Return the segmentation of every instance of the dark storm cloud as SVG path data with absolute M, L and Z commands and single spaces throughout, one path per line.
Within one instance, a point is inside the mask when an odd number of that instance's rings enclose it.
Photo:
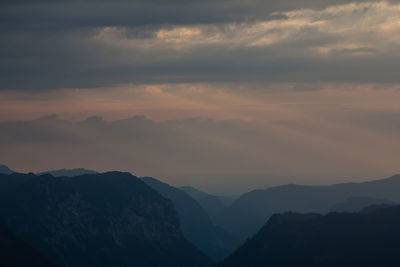
M 381 48 L 364 46 L 371 40 L 365 40 L 365 35 L 352 34 L 353 40 L 361 43 L 340 45 L 350 36 L 327 33 L 315 26 L 302 26 L 298 32 L 293 33 L 297 26 L 280 27 L 279 22 L 292 21 L 283 11 L 294 11 L 311 7 L 315 14 L 311 14 L 310 22 L 321 20 L 338 20 L 338 29 L 343 26 L 336 11 L 331 14 L 321 14 L 317 12 L 329 6 L 355 2 L 344 0 L 263 1 L 253 0 L 245 1 L 233 0 L 211 1 L 121 1 L 1 1 L 0 15 L 0 89 L 43 89 L 89 87 L 103 87 L 124 83 L 153 83 L 213 81 L 262 81 L 295 82 L 330 81 L 343 82 L 399 82 L 397 71 L 398 53 L 394 53 L 397 43 Z M 180 33 L 172 32 L 178 27 L 196 27 L 203 26 L 197 40 L 188 39 Z M 268 20 L 278 22 L 274 29 L 261 29 L 261 33 L 249 33 L 245 30 Z M 263 43 L 262 33 L 279 40 L 271 44 L 253 45 L 249 40 L 255 36 Z M 329 49 L 329 55 L 318 55 L 308 49 L 337 44 Z M 354 13 L 355 20 L 362 18 L 362 14 Z M 166 36 L 158 35 L 164 30 L 168 31 Z M 369 12 L 365 6 L 360 12 Z M 209 37 L 209 42 L 201 42 Z M 221 36 L 221 40 L 213 41 Z M 302 17 L 308 16 L 307 11 Z
M 48 0 L 31 1 L 25 0 L 2 0 L 1 23 L 3 30 L 14 29 L 28 30 L 41 29 L 57 29 L 81 27 L 124 26 L 133 26 L 173 24 L 236 22 L 268 18 L 273 12 L 304 8 L 322 8 L 332 5 L 344 4 L 356 1 L 346 0 L 286 0 L 282 1 L 242 0 L 222 0 L 214 1 L 174 0 L 170 1 L 156 0 L 135 0 L 131 1 L 123 0 L 110 1 L 102 0 L 77 0 L 73 1 L 63 0 L 52 1 Z M 367 2 L 367 0 L 359 0 L 355 2 Z

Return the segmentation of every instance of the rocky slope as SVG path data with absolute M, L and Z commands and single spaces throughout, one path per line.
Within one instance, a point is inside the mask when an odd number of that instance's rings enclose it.
M 28 243 L 60 266 L 70 267 L 93 266 L 99 267 L 114 266 L 208 266 L 212 263 L 208 257 L 185 239 L 181 232 L 178 215 L 171 201 L 165 198 L 137 178 L 128 173 L 114 172 L 84 175 L 70 178 L 47 175 L 37 176 L 33 174 L 22 174 L 0 175 L 0 186 L 2 193 L 0 199 L 0 210 L 1 214 L 16 233 Z

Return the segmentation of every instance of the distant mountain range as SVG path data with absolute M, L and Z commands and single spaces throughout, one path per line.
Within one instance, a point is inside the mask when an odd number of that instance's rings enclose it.
M 82 168 L 77 168 L 75 169 L 65 169 L 51 170 L 38 173 L 37 174 L 37 175 L 50 174 L 55 177 L 72 177 L 80 175 L 89 174 L 95 174 L 99 172 Z M 12 170 L 8 167 L 8 166 L 0 164 L 0 174 L 11 174 L 17 172 Z
M 282 262 L 280 257 L 298 259 L 301 264 L 295 266 L 348 266 L 338 257 L 349 251 L 332 248 L 338 255 L 331 256 L 328 249 L 321 251 L 322 258 L 312 258 L 308 250 L 329 246 L 316 237 L 309 237 L 311 226 L 335 233 L 340 229 L 333 228 L 349 225 L 349 229 L 340 227 L 346 233 L 351 227 L 364 226 L 370 215 L 383 208 L 394 211 L 388 207 L 400 204 L 400 174 L 384 179 L 360 183 L 348 183 L 325 186 L 286 185 L 251 191 L 241 196 L 229 205 L 233 198 L 211 195 L 189 186 L 177 188 L 150 177 L 138 178 L 128 173 L 115 172 L 101 173 L 85 169 L 63 169 L 37 174 L 27 174 L 15 173 L 6 166 L 0 164 L 0 200 L 0 229 L 2 217 L 9 231 L 34 251 L 38 258 L 61 267 L 106 266 L 211 266 L 214 261 L 220 261 L 229 256 L 222 264 L 226 266 L 290 266 L 293 262 Z M 328 239 L 334 237 L 322 230 L 317 235 Z M 233 251 L 249 237 L 253 237 L 232 255 Z M 398 216 L 388 211 L 388 213 L 378 213 L 384 216 Z M 355 235 L 355 242 L 367 241 Z M 311 247 L 303 247 L 301 242 L 308 243 Z M 286 233 L 286 227 L 296 232 Z M 309 261 L 323 265 L 308 265 Z M 263 255 L 272 255 L 267 261 Z M 296 253 L 304 250 L 305 256 Z M 329 212 L 334 212 L 326 216 L 320 215 Z M 314 247 L 313 242 L 320 244 Z M 247 261 L 250 265 L 242 265 Z
M 80 175 L 89 174 L 96 174 L 99 172 L 82 168 L 78 168 L 76 169 L 66 169 L 52 170 L 39 173 L 36 175 L 50 174 L 55 177 L 72 177 Z
M 234 197 L 224 196 L 218 196 L 209 194 L 201 191 L 193 187 L 189 186 L 184 186 L 179 188 L 184 191 L 196 200 L 209 215 L 212 221 L 215 223 L 220 213 L 233 203 L 235 199 Z
M 400 206 L 391 207 L 380 206 L 373 208 L 369 208 L 360 213 L 331 213 L 327 215 L 286 213 L 281 215 L 273 215 L 258 233 L 218 266 L 223 267 L 245 267 L 249 266 L 256 267 L 266 266 L 275 267 L 352 267 L 356 266 L 371 267 L 383 266 L 388 267 L 400 266 L 400 258 L 398 254 L 400 235 Z
M 48 174 L 39 176 L 32 174 L 14 174 L 8 175 L 0 174 L 0 213 L 12 230 L 28 244 L 36 249 L 46 257 L 61 267 L 158 266 L 209 266 L 213 263 L 206 255 L 186 240 L 182 234 L 178 215 L 172 202 L 137 178 L 128 173 L 113 172 L 98 174 L 87 174 L 70 178 L 66 177 L 55 177 Z
M 375 198 L 367 197 L 349 197 L 344 201 L 340 203 L 338 203 L 334 205 L 330 208 L 330 212 L 359 212 L 365 208 L 365 207 L 379 205 L 396 205 L 396 203 L 392 201 L 388 200 Z
M 202 199 L 209 197 L 216 197 L 224 206 L 228 206 L 232 204 L 236 198 L 237 197 L 232 196 L 228 196 L 214 195 L 204 192 L 194 187 L 190 186 L 180 186 L 182 187 L 178 187 L 190 195 L 197 200 Z
M 255 190 L 245 194 L 240 197 L 228 208 L 221 212 L 217 221 L 219 225 L 228 230 L 239 235 L 244 239 L 256 233 L 265 222 L 269 219 L 271 215 L 288 211 L 299 212 L 306 212 L 325 213 L 329 212 L 334 205 L 345 201 L 350 197 L 365 197 L 385 200 L 400 203 L 400 175 L 396 175 L 389 178 L 369 182 L 336 184 L 329 186 L 316 186 L 288 185 L 273 187 L 261 190 Z M 365 202 L 365 206 L 369 204 Z
M 148 185 L 172 201 L 176 209 L 181 220 L 182 231 L 185 237 L 213 259 L 217 261 L 221 260 L 227 256 L 240 245 L 240 239 L 225 231 L 221 228 L 214 225 L 210 219 L 209 215 L 197 201 L 180 188 L 173 187 L 154 178 L 149 177 L 145 177 L 141 179 Z

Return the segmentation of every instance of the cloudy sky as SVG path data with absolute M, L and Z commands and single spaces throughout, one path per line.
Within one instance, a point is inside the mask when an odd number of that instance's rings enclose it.
M 192 184 L 208 190 L 236 192 L 280 183 L 330 183 L 349 180 L 360 181 L 400 172 L 400 52 L 400 3 L 396 1 L 302 0 L 263 1 L 259 0 L 221 0 L 215 1 L 107 0 L 1 0 L 0 5 L 0 134 L 0 162 L 20 171 L 39 171 L 55 168 L 89 167 L 100 170 L 121 169 L 140 175 L 153 175 L 175 184 Z

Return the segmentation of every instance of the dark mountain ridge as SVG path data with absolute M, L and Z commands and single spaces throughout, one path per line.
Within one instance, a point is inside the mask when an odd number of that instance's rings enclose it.
M 365 210 L 360 213 L 330 213 L 326 215 L 288 213 L 277 215 L 273 215 L 258 233 L 218 266 L 228 267 L 235 266 L 252 266 L 256 267 L 260 266 L 283 267 L 289 266 L 308 267 L 335 267 L 339 266 L 346 267 L 360 266 L 369 267 L 383 266 L 388 267 L 400 266 L 400 259 L 398 255 L 398 241 L 400 237 L 400 206 L 391 207 L 385 206 L 380 206 Z
M 60 266 L 82 267 L 96 266 L 208 266 L 212 263 L 202 252 L 184 238 L 181 231 L 178 215 L 171 201 L 165 198 L 137 178 L 128 173 L 113 172 L 98 174 L 89 174 L 73 177 L 54 177 L 48 174 L 37 176 L 33 174 L 22 174 L 0 175 L 0 186 L 2 193 L 0 199 L 0 213 L 12 228 L 23 240 Z

